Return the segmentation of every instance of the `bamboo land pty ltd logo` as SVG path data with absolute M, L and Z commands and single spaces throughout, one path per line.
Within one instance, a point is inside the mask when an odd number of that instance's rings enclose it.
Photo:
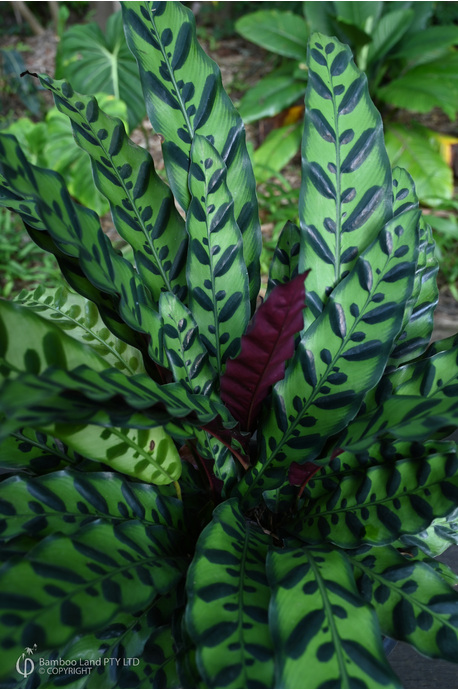
M 16 663 L 16 669 L 19 674 L 26 678 L 34 671 L 35 665 L 33 659 L 31 658 L 37 649 L 37 645 L 35 644 L 31 647 L 26 647 L 22 653 L 19 657 Z
M 37 645 L 35 644 L 31 647 L 26 647 L 16 662 L 16 672 L 24 678 L 30 676 L 36 669 L 40 675 L 89 675 L 94 668 L 104 666 L 128 666 L 135 667 L 140 664 L 140 659 L 135 657 L 124 657 L 120 658 L 112 657 L 101 657 L 94 659 L 67 659 L 59 658 L 53 659 L 41 657 L 34 659 L 31 658 L 37 650 Z

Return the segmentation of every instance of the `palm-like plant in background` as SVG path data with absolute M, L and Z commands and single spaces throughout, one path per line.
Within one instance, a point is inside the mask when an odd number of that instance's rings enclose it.
M 193 15 L 177 2 L 128 2 L 122 7 L 128 44 L 137 59 L 148 112 L 155 131 L 161 134 L 169 187 L 156 175 L 150 155 L 128 140 L 122 122 L 103 113 L 94 98 L 75 93 L 70 84 L 39 74 L 40 83 L 54 94 L 57 107 L 70 118 L 77 143 L 91 156 L 95 185 L 107 197 L 118 233 L 133 247 L 134 265 L 113 249 L 95 213 L 73 202 L 57 173 L 28 164 L 13 136 L 0 135 L 1 204 L 19 212 L 33 240 L 56 256 L 70 287 L 51 294 L 43 289 L 0 304 L 2 374 L 0 459 L 6 476 L 0 486 L 0 506 L 4 564 L 0 573 L 3 676 L 15 683 L 15 662 L 25 646 L 37 645 L 41 667 L 23 683 L 51 687 L 62 683 L 46 671 L 54 663 L 84 665 L 91 672 L 64 678 L 72 687 L 347 687 L 397 687 L 384 653 L 381 634 L 408 641 L 427 655 L 456 660 L 458 600 L 453 572 L 432 558 L 455 540 L 454 520 L 458 491 L 458 462 L 454 444 L 444 439 L 457 422 L 457 341 L 450 339 L 428 346 L 437 296 L 435 276 L 437 269 L 430 229 L 421 218 L 411 178 L 402 169 L 389 170 L 380 117 L 369 99 L 365 76 L 355 67 L 348 48 L 320 33 L 310 39 L 299 228 L 287 221 L 273 259 L 265 302 L 257 309 L 261 242 L 254 179 L 246 150 L 243 123 L 222 88 L 219 70 L 196 43 Z

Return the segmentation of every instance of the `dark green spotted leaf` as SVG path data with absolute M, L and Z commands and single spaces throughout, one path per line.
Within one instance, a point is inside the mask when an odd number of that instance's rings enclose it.
M 19 474 L 0 482 L 0 540 L 12 539 L 22 534 L 48 536 L 58 531 L 68 534 L 74 534 L 86 523 L 102 518 L 115 526 L 129 520 L 139 520 L 145 525 L 162 525 L 184 530 L 183 504 L 174 495 L 174 487 L 156 487 L 138 482 L 132 482 L 118 474 L 107 472 L 81 472 L 69 469 L 34 478 Z
M 13 379 L 7 379 L 0 389 L 0 412 L 6 417 L 0 429 L 0 438 L 6 437 L 24 425 L 48 430 L 54 428 L 56 424 L 75 425 L 95 424 L 104 427 L 108 426 L 123 429 L 148 429 L 161 426 L 175 438 L 182 440 L 189 437 L 188 429 L 208 423 L 219 414 L 225 422 L 231 425 L 232 419 L 222 404 L 214 403 L 204 396 L 190 393 L 188 389 L 179 382 L 161 386 L 145 375 L 126 376 L 117 370 L 111 368 L 99 373 L 81 366 L 72 372 L 50 369 L 38 377 L 31 374 L 20 374 Z
M 194 392 L 209 395 L 213 389 L 216 373 L 209 361 L 209 355 L 200 337 L 198 326 L 193 315 L 179 300 L 173 293 L 162 293 L 160 301 L 160 312 L 164 325 L 164 346 L 175 381 L 185 381 Z
M 388 546 L 381 548 L 364 549 L 358 554 L 348 554 L 358 573 L 358 587 L 362 595 L 375 609 L 383 632 L 390 637 L 408 642 L 422 654 L 435 658 L 443 658 L 456 663 L 458 650 L 457 622 L 458 618 L 458 594 L 427 564 L 406 559 L 394 548 Z
M 273 651 L 267 619 L 270 594 L 265 573 L 265 561 L 269 540 L 259 529 L 245 519 L 235 500 L 231 499 L 222 504 L 215 510 L 212 521 L 201 534 L 187 578 L 188 603 L 186 621 L 189 632 L 196 646 L 198 664 L 205 681 L 211 687 L 225 687 L 236 688 L 253 686 L 271 688 L 274 680 Z
M 300 229 L 291 222 L 287 222 L 280 235 L 273 256 L 269 272 L 269 279 L 267 291 L 267 297 L 276 285 L 290 282 L 298 273 L 298 269 L 299 255 L 301 243 Z
M 414 534 L 428 527 L 435 518 L 447 516 L 454 508 L 458 500 L 458 461 L 455 448 L 448 453 L 433 454 L 423 459 L 405 458 L 389 464 L 385 463 L 338 474 L 334 478 L 316 475 L 314 483 L 317 487 L 317 496 L 311 486 L 308 491 L 308 500 L 301 513 L 301 518 L 296 522 L 294 532 L 310 543 L 329 541 L 345 548 L 353 548 L 365 543 L 379 545 L 391 543 L 404 534 Z
M 100 521 L 90 522 L 75 534 L 66 536 L 58 534 L 48 536 L 36 546 L 19 562 L 11 560 L 3 567 L 0 577 L 1 586 L 0 607 L 0 632 L 3 650 L 3 668 L 12 668 L 25 645 L 32 647 L 38 638 L 42 649 L 57 648 L 74 637 L 76 630 L 79 634 L 102 629 L 120 612 L 135 613 L 151 604 L 157 596 L 171 591 L 181 579 L 185 561 L 181 557 L 180 534 L 167 526 L 141 524 L 137 519 L 116 524 Z
M 201 338 L 218 373 L 220 373 L 227 359 L 236 356 L 240 349 L 240 340 L 248 324 L 250 312 L 248 276 L 243 254 L 242 236 L 235 220 L 233 199 L 226 182 L 226 166 L 216 150 L 206 138 L 196 134 L 191 149 L 191 166 L 188 184 L 193 198 L 188 209 L 186 226 L 189 236 L 189 247 L 187 269 L 190 308 L 199 326 Z
M 306 110 L 302 152 L 302 183 L 299 209 L 303 236 L 299 267 L 300 272 L 311 269 L 308 287 L 308 307 L 306 318 L 306 327 L 320 314 L 330 292 L 354 264 L 357 258 L 376 238 L 381 227 L 392 217 L 390 164 L 385 150 L 381 117 L 370 100 L 365 76 L 355 67 L 349 47 L 316 32 L 311 36 L 308 55 L 309 77 L 306 95 Z
M 458 367 L 458 345 L 452 337 L 447 344 L 450 349 L 437 348 L 439 353 L 422 358 L 417 362 L 410 363 L 383 377 L 377 387 L 369 393 L 360 414 L 351 422 L 339 441 L 339 445 L 354 452 L 366 449 L 375 439 L 385 436 L 411 441 L 422 441 L 431 437 L 434 433 L 443 429 L 446 436 L 450 427 L 456 427 L 458 416 Z
M 188 209 L 191 199 L 188 183 L 191 147 L 196 135 L 209 138 L 227 168 L 227 183 L 233 195 L 235 220 L 243 236 L 243 254 L 248 271 L 251 302 L 255 301 L 260 285 L 259 262 L 261 238 L 253 173 L 245 142 L 245 133 L 242 121 L 222 86 L 220 70 L 201 48 L 196 39 L 194 18 L 190 10 L 179 3 L 147 2 L 128 2 L 123 5 L 123 17 L 128 45 L 137 60 L 148 114 L 155 131 L 163 135 L 164 141 L 162 149 L 169 182 L 176 198 L 184 210 Z
M 170 189 L 155 172 L 153 160 L 146 150 L 136 145 L 128 138 L 121 120 L 109 116 L 100 109 L 96 99 L 75 92 L 67 81 L 56 81 L 45 75 L 39 75 L 42 86 L 52 92 L 58 109 L 70 118 L 76 143 L 91 156 L 95 185 L 108 200 L 117 232 L 133 247 L 136 265 L 145 285 L 150 289 L 155 301 L 163 289 L 172 290 L 184 297 L 186 291 L 185 270 L 187 237 L 183 221 L 176 209 Z
M 385 688 L 399 687 L 397 679 L 386 662 L 375 612 L 358 593 L 350 564 L 344 554 L 331 547 L 312 548 L 291 546 L 286 548 L 271 548 L 267 558 L 267 573 L 272 592 L 272 597 L 269 613 L 269 621 L 276 653 L 276 687 L 299 688 L 305 684 L 312 687 L 354 688 L 358 687 Z M 364 629 L 364 641 L 360 635 Z
M 51 436 L 31 429 L 23 428 L 5 439 L 0 445 L 0 469 L 5 472 L 26 470 L 30 473 L 39 475 L 65 468 L 69 464 L 77 464 L 80 460 L 79 456 L 71 451 L 64 445 Z
M 259 461 L 247 474 L 240 484 L 240 491 L 252 505 L 261 490 L 276 488 L 282 481 L 281 467 L 286 468 L 293 462 L 313 461 L 321 450 L 327 437 L 344 428 L 357 412 L 365 395 L 379 380 L 385 368 L 394 340 L 402 324 L 404 309 L 412 288 L 417 258 L 417 210 L 408 210 L 383 227 L 378 238 L 360 257 L 350 273 L 334 290 L 321 314 L 308 329 L 297 347 L 295 356 L 286 370 L 285 378 L 273 387 L 271 410 L 262 425 L 261 452 Z M 408 244 L 408 252 L 399 256 L 397 252 L 398 247 Z
M 403 535 L 401 541 L 406 545 L 415 547 L 432 559 L 440 555 L 452 545 L 458 545 L 458 522 L 455 513 L 451 513 L 448 517 L 435 519 L 428 528 L 414 535 Z M 453 584 L 458 584 L 458 574 L 453 574 Z

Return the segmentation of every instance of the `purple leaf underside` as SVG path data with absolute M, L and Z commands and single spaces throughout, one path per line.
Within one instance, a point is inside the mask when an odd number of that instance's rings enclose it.
M 303 310 L 305 306 L 305 284 L 307 272 L 296 277 L 288 283 L 276 286 L 268 298 L 258 309 L 249 328 L 241 340 L 241 352 L 236 358 L 228 361 L 226 370 L 221 380 L 221 397 L 235 419 L 239 421 L 242 429 L 251 430 L 258 416 L 261 406 L 271 387 L 284 376 L 286 361 L 294 355 L 294 337 L 303 327 Z

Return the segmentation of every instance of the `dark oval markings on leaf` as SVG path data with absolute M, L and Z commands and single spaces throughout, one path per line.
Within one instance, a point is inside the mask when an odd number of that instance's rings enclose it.
M 201 265 L 207 266 L 210 264 L 210 260 L 209 256 L 207 252 L 198 239 L 194 238 L 191 243 L 191 250 L 198 260 Z
M 316 62 L 322 66 L 326 66 L 327 62 L 326 58 L 322 55 L 322 53 L 315 48 L 312 48 L 310 52 L 312 57 Z
M 371 291 L 373 284 L 373 275 L 371 266 L 367 260 L 361 258 L 358 262 L 356 266 L 357 273 L 360 285 L 363 289 L 369 292 Z
M 207 311 L 213 311 L 213 302 L 209 296 L 204 292 L 202 288 L 197 287 L 192 290 L 192 296 L 201 307 Z
M 344 352 L 340 355 L 347 361 L 359 361 L 366 360 L 381 354 L 383 351 L 383 343 L 379 340 L 372 340 L 365 343 L 355 346 Z
M 364 162 L 371 152 L 377 140 L 377 136 L 380 131 L 376 128 L 372 128 L 366 130 L 361 134 L 343 162 L 341 168 L 341 173 L 349 173 L 358 169 Z
M 339 105 L 338 110 L 339 115 L 345 115 L 351 113 L 357 106 L 363 94 L 366 87 L 366 78 L 364 74 L 360 74 L 347 89 Z
M 208 603 L 226 597 L 236 595 L 238 591 L 238 586 L 234 584 L 222 582 L 215 582 L 196 591 L 196 596 Z
M 394 302 L 388 302 L 381 305 L 373 309 L 366 313 L 361 317 L 362 321 L 370 325 L 380 323 L 390 318 L 394 317 L 399 309 L 399 305 Z
M 331 300 L 329 304 L 329 312 L 330 324 L 334 334 L 343 339 L 346 335 L 347 330 L 346 323 L 345 313 L 343 307 L 338 303 L 333 300 Z
M 176 41 L 171 66 L 173 71 L 181 69 L 187 60 L 192 43 L 192 26 L 190 22 L 185 22 L 180 28 Z
M 205 646 L 212 647 L 220 645 L 235 632 L 238 626 L 238 622 L 225 621 L 218 623 L 211 627 L 206 629 L 200 636 L 199 642 Z
M 145 92 L 149 91 L 155 95 L 168 106 L 176 110 L 180 109 L 179 103 L 176 97 L 171 94 L 156 75 L 149 71 L 143 72 L 145 87 Z
M 49 489 L 41 484 L 29 482 L 27 486 L 29 493 L 35 498 L 53 510 L 60 513 L 66 513 L 66 507 L 62 499 Z
M 300 362 L 305 381 L 311 386 L 314 387 L 317 385 L 317 379 L 315 363 L 314 356 L 313 352 L 302 347 L 299 352 Z
M 353 404 L 357 399 L 355 390 L 348 390 L 341 393 L 332 394 L 328 394 L 322 398 L 318 398 L 314 401 L 314 405 L 320 409 L 327 410 L 337 409 Z
M 319 193 L 326 198 L 336 200 L 336 191 L 334 185 L 321 166 L 315 162 L 309 164 L 309 169 L 308 171 L 310 180 Z
M 214 269 L 214 277 L 220 277 L 226 273 L 230 269 L 238 254 L 238 245 L 232 245 L 227 247 L 218 261 Z
M 305 229 L 308 244 L 319 257 L 321 260 L 330 265 L 335 265 L 334 257 L 322 234 L 317 229 L 314 225 L 308 225 Z
M 328 100 L 332 100 L 332 94 L 329 88 L 325 84 L 319 75 L 311 69 L 309 71 L 309 84 L 316 92 L 320 96 Z
M 286 646 L 289 656 L 293 659 L 297 659 L 301 657 L 309 643 L 318 634 L 322 627 L 325 620 L 325 613 L 323 609 L 319 608 L 304 616 L 296 625 L 290 634 L 287 641 Z
M 331 143 L 335 143 L 336 139 L 335 131 L 320 111 L 316 109 L 310 109 L 309 114 L 310 122 L 314 125 L 317 131 L 324 140 Z
M 396 282 L 401 279 L 413 275 L 415 270 L 415 264 L 412 262 L 401 262 L 388 271 L 383 277 L 382 280 L 385 282 L 391 283 Z
M 139 37 L 157 50 L 160 49 L 159 43 L 145 24 L 141 21 L 136 12 L 130 9 L 127 9 L 126 14 L 126 22 Z M 150 18 L 145 9 L 146 15 L 146 20 L 150 23 Z M 143 9 L 145 8 L 141 7 L 142 13 L 144 15 Z
M 207 78 L 204 86 L 197 111 L 194 117 L 193 123 L 195 131 L 202 127 L 208 120 L 211 114 L 218 92 L 218 81 L 215 74 L 210 74 Z
M 393 249 L 393 239 L 391 233 L 385 229 L 380 232 L 379 239 L 379 243 L 382 250 L 385 255 L 391 256 Z
M 337 54 L 333 61 L 331 65 L 330 72 L 333 77 L 340 76 L 346 69 L 349 63 L 350 58 L 348 50 L 344 50 Z
M 243 294 L 240 292 L 234 292 L 228 299 L 221 310 L 218 315 L 218 321 L 221 323 L 229 320 L 233 316 L 235 312 L 242 302 L 243 298 Z
M 354 209 L 350 216 L 347 218 L 342 227 L 342 232 L 351 232 L 361 227 L 372 214 L 382 201 L 385 194 L 384 188 L 374 186 L 365 192 L 364 196 Z

